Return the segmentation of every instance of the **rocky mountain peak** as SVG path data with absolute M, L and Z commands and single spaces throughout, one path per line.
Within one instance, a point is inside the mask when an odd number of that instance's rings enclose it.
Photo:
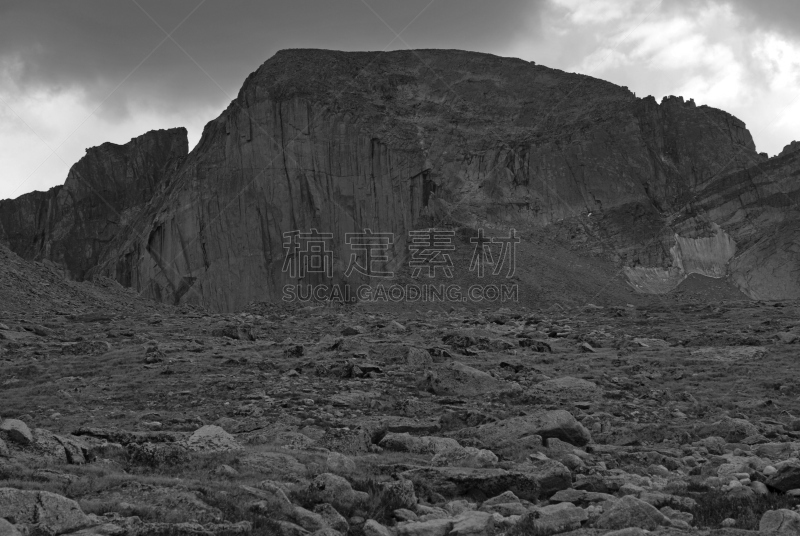
M 707 277 L 729 276 L 731 259 L 762 235 L 739 226 L 741 211 L 762 211 L 761 203 L 734 193 L 759 176 L 765 193 L 789 163 L 774 164 L 758 154 L 744 122 L 725 112 L 676 96 L 639 98 L 626 88 L 584 75 L 569 73 L 517 59 L 455 50 L 364 52 L 293 49 L 278 52 L 247 77 L 236 98 L 218 118 L 208 123 L 197 147 L 188 155 L 184 129 L 151 132 L 123 146 L 105 144 L 91 151 L 73 167 L 64 187 L 2 203 L 3 236 L 15 252 L 27 258 L 47 258 L 66 266 L 73 278 L 107 275 L 153 299 L 175 303 L 191 302 L 232 311 L 252 301 L 280 299 L 282 285 L 295 282 L 286 272 L 285 234 L 316 229 L 331 235 L 332 280 L 344 284 L 360 284 L 345 270 L 353 252 L 345 236 L 367 229 L 395 234 L 388 256 L 403 260 L 409 231 L 422 227 L 517 229 L 531 237 L 553 235 L 573 254 L 625 268 L 633 288 L 646 292 L 668 290 L 687 276 L 687 266 L 707 267 Z M 698 249 L 690 243 L 716 224 L 725 236 Z M 753 294 L 757 279 L 741 274 L 734 277 L 743 292 Z M 788 209 L 770 212 L 769 226 L 792 217 Z M 528 242 L 532 256 L 554 258 L 550 252 Z M 638 286 L 638 270 L 658 282 Z

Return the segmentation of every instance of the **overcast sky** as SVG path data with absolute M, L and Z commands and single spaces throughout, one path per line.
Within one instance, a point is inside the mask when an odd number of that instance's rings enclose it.
M 584 73 L 627 86 L 639 96 L 680 95 L 730 112 L 746 122 L 759 150 L 774 155 L 794 139 L 800 140 L 800 0 L 169 0 L 1 0 L 0 5 L 0 200 L 64 183 L 69 168 L 88 148 L 109 141 L 121 144 L 151 129 L 186 126 L 192 148 L 198 141 L 204 124 L 219 115 L 238 91 L 247 75 L 281 48 L 324 48 L 344 50 L 390 50 L 410 48 L 457 48 L 518 57 L 563 70 Z

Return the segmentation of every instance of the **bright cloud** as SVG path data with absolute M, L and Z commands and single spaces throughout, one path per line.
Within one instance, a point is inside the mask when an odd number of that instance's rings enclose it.
M 219 109 L 205 109 L 196 114 L 168 114 L 142 107 L 124 121 L 111 122 L 100 114 L 96 104 L 92 105 L 79 88 L 58 92 L 39 91 L 26 94 L 17 93 L 6 88 L 0 92 L 0 147 L 0 160 L 6 164 L 0 175 L 0 199 L 12 198 L 33 190 L 45 190 L 64 182 L 70 167 L 84 154 L 86 148 L 108 142 L 126 144 L 132 137 L 151 130 L 184 126 L 189 130 L 190 147 L 197 143 L 205 123 L 219 113 Z

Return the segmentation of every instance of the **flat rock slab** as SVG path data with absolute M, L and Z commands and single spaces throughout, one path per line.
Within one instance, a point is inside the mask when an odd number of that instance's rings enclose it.
M 488 423 L 471 429 L 465 429 L 459 433 L 457 437 L 475 437 L 483 443 L 484 447 L 495 450 L 526 437 L 536 435 L 542 438 L 556 438 L 574 445 L 583 446 L 591 442 L 591 433 L 580 423 L 567 410 L 536 411 L 528 415 L 511 418 L 492 423 Z
M 68 532 L 87 527 L 93 524 L 89 517 L 84 514 L 77 502 L 57 494 L 44 491 L 33 491 L 8 488 L 0 488 L 0 516 L 17 525 L 39 524 L 47 526 L 58 534 Z

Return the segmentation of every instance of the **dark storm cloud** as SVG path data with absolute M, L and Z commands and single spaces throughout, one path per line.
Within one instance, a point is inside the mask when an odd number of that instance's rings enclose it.
M 286 2 L 201 0 L 126 0 L 72 0 L 65 2 L 34 0 L 6 0 L 0 7 L 0 63 L 20 90 L 84 91 L 90 104 L 97 105 L 125 80 L 98 112 L 106 117 L 124 117 L 133 105 L 169 109 L 224 102 L 237 91 L 245 76 L 282 48 L 329 48 L 347 50 L 384 50 L 394 35 L 361 0 L 290 0 Z M 486 51 L 526 28 L 544 0 L 514 0 L 495 3 L 482 0 L 367 0 L 372 9 L 398 33 L 428 6 L 401 37 L 411 48 L 459 48 Z M 153 20 L 168 33 L 180 25 L 172 36 L 186 52 L 171 42 Z M 402 41 L 396 39 L 389 49 L 406 48 Z M 0 87 L 9 80 L 0 72 Z

